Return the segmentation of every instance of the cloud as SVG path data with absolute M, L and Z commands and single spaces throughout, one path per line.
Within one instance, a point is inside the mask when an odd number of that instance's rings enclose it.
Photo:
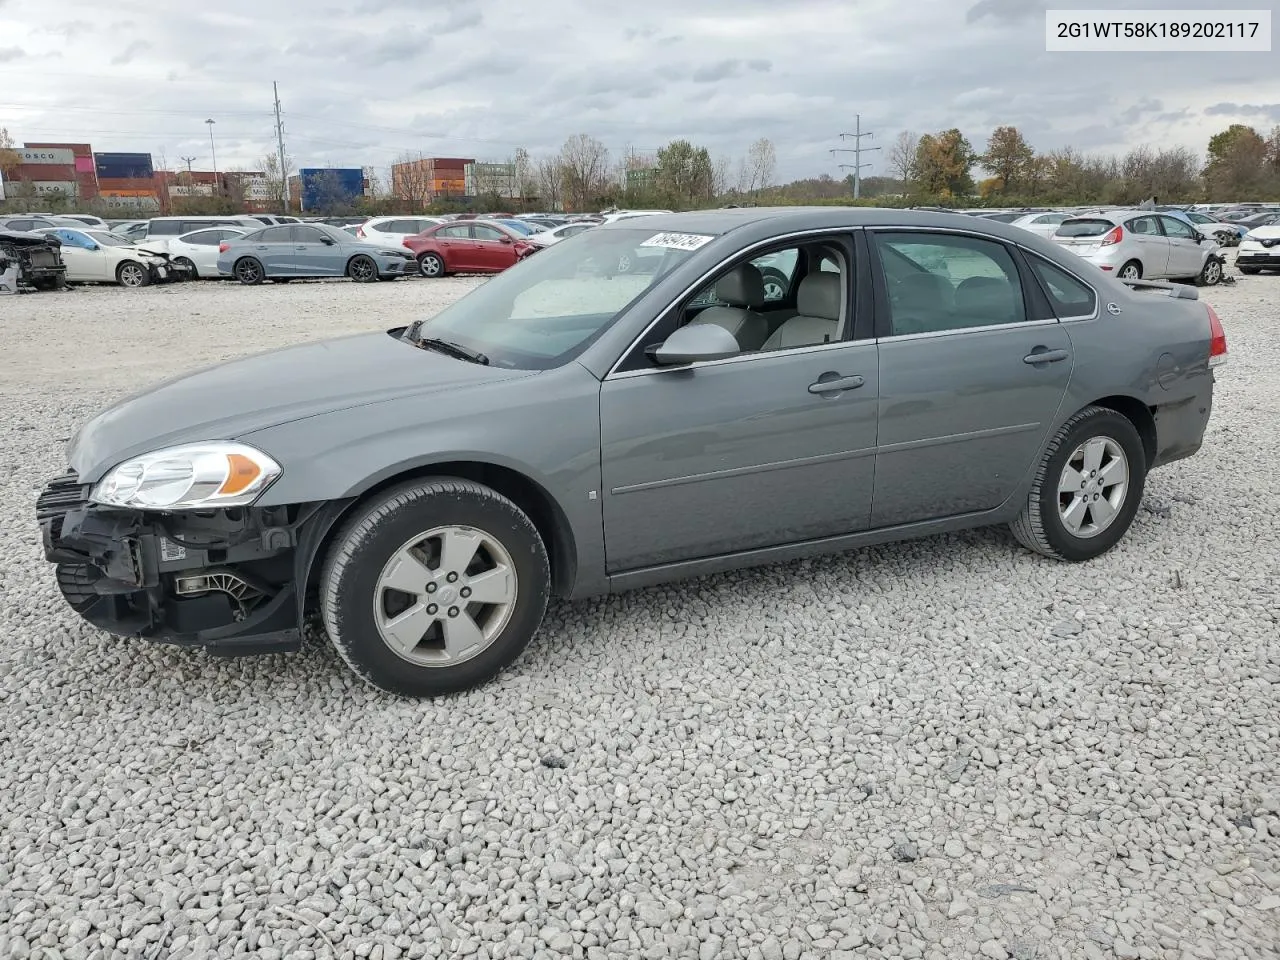
M 1280 124 L 1280 103 L 1258 104 L 1240 104 L 1229 102 L 1220 102 L 1205 109 L 1204 114 L 1208 116 L 1247 117 L 1253 117 Z
M 148 41 L 142 40 L 136 40 L 128 45 L 119 53 L 112 57 L 111 64 L 116 65 L 122 65 L 130 63 L 140 54 L 150 49 L 152 45 Z
M 1163 108 L 1162 101 L 1153 99 L 1144 98 L 1120 114 L 1119 119 L 1126 123 L 1136 123 L 1146 114 L 1162 112 Z
M 980 0 L 967 11 L 966 22 L 972 24 L 988 16 L 993 19 L 1020 22 L 1042 14 L 1046 7 L 1028 0 Z
M 476 8 L 465 9 L 459 8 L 451 13 L 443 22 L 433 28 L 432 33 L 438 36 L 452 34 L 477 27 L 483 22 L 483 14 Z
M 696 69 L 692 75 L 692 80 L 696 83 L 712 83 L 724 80 L 734 76 L 741 72 L 742 62 L 737 59 L 727 59 Z
M 23 48 L 16 46 L 0 48 L 0 63 L 11 62 L 24 58 L 26 54 Z
M 62 37 L 67 40 L 71 40 L 78 36 L 90 34 L 99 29 L 90 21 L 71 21 L 54 25 L 40 27 L 39 32 Z

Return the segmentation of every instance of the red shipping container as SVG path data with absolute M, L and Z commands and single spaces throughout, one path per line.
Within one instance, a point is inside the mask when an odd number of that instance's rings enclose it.
M 75 167 L 71 165 L 53 164 L 33 164 L 20 164 L 11 176 L 12 180 L 33 181 L 70 181 L 76 179 Z

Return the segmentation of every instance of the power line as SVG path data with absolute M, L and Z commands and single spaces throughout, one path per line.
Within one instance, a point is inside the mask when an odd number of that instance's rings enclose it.
M 855 133 L 842 133 L 838 135 L 843 140 L 849 138 L 854 140 L 854 148 L 835 148 L 830 151 L 834 157 L 837 153 L 853 153 L 856 161 L 852 164 L 840 164 L 840 169 L 853 168 L 853 181 L 854 199 L 860 198 L 861 170 L 872 165 L 870 162 L 864 163 L 860 159 L 863 153 L 878 151 L 882 147 L 862 147 L 862 138 L 867 137 L 873 137 L 874 133 L 861 131 L 860 114 L 855 114 L 856 122 Z

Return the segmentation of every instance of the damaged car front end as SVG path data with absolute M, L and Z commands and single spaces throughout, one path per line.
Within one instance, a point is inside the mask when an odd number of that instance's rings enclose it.
M 301 642 L 303 607 L 297 584 L 306 582 L 306 567 L 314 556 L 322 522 L 334 508 L 321 503 L 259 508 L 249 505 L 281 472 L 268 456 L 241 444 L 217 443 L 180 447 L 126 461 L 95 484 L 84 484 L 73 470 L 48 482 L 35 504 L 46 558 L 56 564 L 56 581 L 67 603 L 88 622 L 112 634 L 207 648 L 214 654 L 237 655 L 294 650 Z
M 15 265 L 17 269 L 16 282 L 19 289 L 51 290 L 66 287 L 66 267 L 60 255 L 60 241 L 55 237 L 40 234 L 17 231 L 0 230 L 0 275 Z

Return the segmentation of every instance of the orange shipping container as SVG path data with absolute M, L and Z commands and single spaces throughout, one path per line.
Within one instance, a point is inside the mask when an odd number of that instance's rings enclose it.
M 100 195 L 107 198 L 114 197 L 156 197 L 156 191 L 153 189 L 104 189 L 100 191 Z

